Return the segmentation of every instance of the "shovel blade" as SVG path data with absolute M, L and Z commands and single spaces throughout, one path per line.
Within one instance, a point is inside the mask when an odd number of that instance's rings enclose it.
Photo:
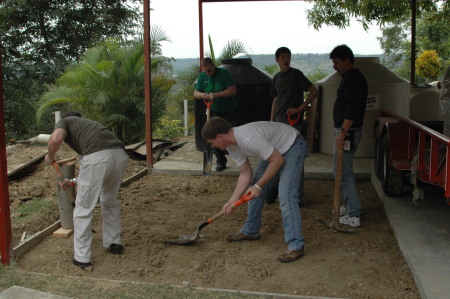
M 188 235 L 182 236 L 180 238 L 172 240 L 169 240 L 165 241 L 165 244 L 185 245 L 195 242 L 198 238 L 199 236 L 196 234 L 192 235 Z
M 212 167 L 213 153 L 212 149 L 208 146 L 208 147 L 207 151 L 204 152 L 203 161 L 203 174 L 206 175 L 210 175 L 212 171 Z

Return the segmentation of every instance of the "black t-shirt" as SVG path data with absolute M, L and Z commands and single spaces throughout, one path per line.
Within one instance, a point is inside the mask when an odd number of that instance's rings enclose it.
M 337 91 L 337 97 L 334 104 L 333 113 L 334 125 L 337 129 L 341 127 L 345 119 L 353 120 L 352 128 L 362 128 L 368 93 L 368 85 L 365 77 L 359 69 L 353 68 L 345 73 L 342 78 L 340 85 Z
M 300 70 L 294 68 L 290 68 L 285 72 L 278 72 L 273 79 L 270 91 L 270 95 L 277 98 L 277 103 L 275 121 L 289 124 L 288 120 L 287 111 L 290 108 L 298 108 L 304 101 L 304 92 L 308 91 L 312 84 L 304 75 Z M 293 125 L 300 131 L 302 120 Z M 300 117 L 300 119 L 303 119 L 303 110 Z

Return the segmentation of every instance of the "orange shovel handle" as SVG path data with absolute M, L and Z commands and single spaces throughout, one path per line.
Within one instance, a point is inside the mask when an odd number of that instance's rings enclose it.
M 64 181 L 64 177 L 60 169 L 60 168 L 59 164 L 55 161 L 53 161 L 52 164 L 54 168 L 58 175 L 58 177 L 60 181 Z
M 244 195 L 230 207 L 233 209 L 246 202 L 250 201 L 252 198 L 250 197 L 250 193 L 248 193 Z M 208 223 L 210 223 L 224 215 L 224 211 L 223 210 L 221 211 L 212 217 L 207 220 Z
M 288 121 L 290 125 L 291 126 L 292 126 L 297 123 L 300 117 L 300 113 L 295 113 L 297 114 L 297 118 L 293 119 L 292 117 L 291 119 L 291 115 L 294 113 L 290 114 L 288 112 Z

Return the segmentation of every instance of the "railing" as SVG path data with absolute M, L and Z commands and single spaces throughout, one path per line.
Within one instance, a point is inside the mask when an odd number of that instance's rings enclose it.
M 408 126 L 409 141 L 402 150 L 407 151 L 407 156 L 417 155 L 417 175 L 420 180 L 443 187 L 446 199 L 450 199 L 450 161 L 449 157 L 450 153 L 450 138 L 426 126 L 381 108 L 381 116 L 387 116 L 392 117 Z

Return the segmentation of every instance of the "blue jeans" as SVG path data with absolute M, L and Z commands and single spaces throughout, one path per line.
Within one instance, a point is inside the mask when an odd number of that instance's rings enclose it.
M 342 172 L 341 181 L 341 192 L 343 200 L 343 204 L 347 211 L 348 217 L 360 217 L 361 211 L 361 203 L 358 197 L 358 193 L 356 187 L 353 172 L 353 162 L 354 154 L 356 151 L 362 136 L 362 129 L 350 129 L 354 131 L 354 148 L 350 151 L 343 150 Z M 337 149 L 334 142 L 334 169 L 333 171 L 335 177 L 336 175 Z M 335 140 L 340 132 L 340 129 L 335 129 Z
M 283 226 L 285 234 L 284 240 L 288 245 L 288 249 L 293 250 L 298 250 L 304 246 L 304 238 L 302 235 L 302 227 L 300 210 L 298 204 L 298 188 L 301 169 L 303 169 L 303 167 L 307 151 L 307 146 L 305 140 L 300 134 L 289 150 L 283 155 L 285 162 L 279 172 L 280 178 L 278 189 Z M 255 198 L 248 202 L 248 215 L 245 223 L 240 232 L 249 236 L 259 236 L 259 232 L 261 224 L 262 209 L 266 198 L 265 193 L 267 192 L 269 183 L 263 189 L 260 197 Z M 261 160 L 258 165 L 254 173 L 252 180 L 252 184 L 258 181 L 268 167 L 269 161 L 265 160 Z

